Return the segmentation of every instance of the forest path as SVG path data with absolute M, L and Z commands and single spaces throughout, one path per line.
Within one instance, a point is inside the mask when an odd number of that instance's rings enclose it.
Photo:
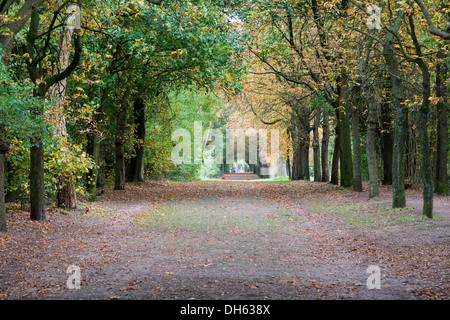
M 448 242 L 448 216 L 434 222 L 422 222 L 403 217 L 414 217 L 414 210 L 403 211 L 401 222 L 384 228 L 370 229 L 349 224 L 346 216 L 330 209 L 343 207 L 346 212 L 351 212 L 367 203 L 361 195 L 326 184 L 302 182 L 292 183 L 209 181 L 190 183 L 147 183 L 128 186 L 127 191 L 109 191 L 95 204 L 87 204 L 83 214 L 62 215 L 55 212 L 45 224 L 30 223 L 19 215 L 15 218 L 9 240 L 1 243 L 9 252 L 18 251 L 0 266 L 5 284 L 0 287 L 0 297 L 8 299 L 26 298 L 31 299 L 389 299 L 448 298 L 448 254 L 444 251 Z M 365 272 L 370 265 L 378 265 L 381 271 L 381 289 L 369 290 L 366 284 L 369 274 Z M 66 282 L 70 275 L 66 271 L 68 265 L 79 266 L 81 274 L 81 289 L 67 289 Z M 397 236 L 404 233 L 405 228 L 420 228 L 423 239 L 414 235 L 409 238 Z M 31 247 L 20 243 L 21 230 L 36 240 Z M 381 198 L 374 204 L 381 206 L 386 199 Z M 420 260 L 432 253 L 434 259 Z M 420 252 L 410 250 L 414 246 L 420 246 Z

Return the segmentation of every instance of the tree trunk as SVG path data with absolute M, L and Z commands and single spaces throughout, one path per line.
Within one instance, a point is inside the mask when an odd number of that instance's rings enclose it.
M 384 54 L 388 69 L 391 74 L 392 90 L 394 98 L 394 115 L 395 121 L 393 143 L 392 177 L 393 191 L 393 207 L 398 208 L 405 207 L 406 205 L 404 181 L 404 159 L 407 125 L 408 110 L 404 105 L 404 89 L 400 79 L 400 74 L 397 61 L 394 53 L 390 45 L 386 45 L 384 49 Z
M 0 152 L 0 232 L 6 232 L 7 230 L 6 216 L 5 201 L 5 190 L 4 186 L 5 176 L 4 177 L 5 169 L 5 154 L 1 149 Z
M 115 185 L 114 189 L 117 190 L 124 190 L 125 188 L 125 169 L 126 171 L 125 162 L 125 156 L 124 143 L 123 138 L 120 137 L 116 139 L 115 144 L 116 163 L 115 166 Z
M 131 158 L 129 171 L 128 174 L 128 181 L 132 182 L 136 181 L 143 182 L 144 180 L 144 152 L 145 132 L 146 134 L 145 127 L 146 118 L 145 115 L 145 104 L 142 98 L 138 98 L 134 103 L 135 123 L 136 126 L 135 131 L 135 137 L 136 141 L 135 146 L 135 150 L 136 154 Z
M 383 56 L 391 79 L 395 121 L 393 147 L 393 157 L 392 180 L 393 199 L 392 203 L 394 208 L 400 208 L 406 206 L 404 179 L 404 160 L 405 142 L 407 126 L 408 111 L 404 103 L 405 99 L 404 96 L 405 92 L 401 79 L 400 71 L 396 55 L 393 49 L 394 35 L 400 28 L 404 15 L 404 10 L 396 10 L 396 20 L 390 28 L 390 32 L 387 31 L 383 45 Z M 400 5 L 397 1 L 394 9 L 400 9 Z
M 359 119 L 356 122 L 357 117 L 359 118 L 359 113 L 361 109 L 360 103 L 364 100 L 368 107 L 368 122 L 366 142 L 369 179 L 369 198 L 373 198 L 379 196 L 379 190 L 377 168 L 376 160 L 375 141 L 377 122 L 377 110 L 378 105 L 373 88 L 368 82 L 367 69 L 367 62 L 369 61 L 373 43 L 373 39 L 366 37 L 365 42 L 365 48 L 363 52 L 361 43 L 358 43 L 359 67 L 359 81 L 361 84 L 358 91 L 357 100 L 359 104 L 353 118 L 353 123 L 354 137 L 359 134 L 359 130 L 355 134 L 355 127 L 359 126 Z M 361 159 L 357 160 L 355 155 L 355 162 L 361 165 Z M 355 180 L 358 179 L 357 174 L 355 174 Z M 359 141 L 355 145 L 360 146 Z
M 379 188 L 377 168 L 376 160 L 375 141 L 376 129 L 377 111 L 377 107 L 376 103 L 372 101 L 372 97 L 369 97 L 368 101 L 368 120 L 367 137 L 366 148 L 368 165 L 369 181 L 369 198 L 379 197 Z
M 383 102 L 381 109 L 382 114 L 381 118 L 382 124 L 382 139 L 383 173 L 383 185 L 392 185 L 392 171 L 393 149 L 393 140 L 392 123 L 392 118 L 390 108 L 388 102 Z
M 342 106 L 340 106 L 338 100 L 335 104 L 335 108 L 338 128 L 339 142 L 339 151 L 340 173 L 340 185 L 343 187 L 348 187 L 352 186 L 353 174 L 352 153 L 351 148 L 351 144 L 350 125 L 347 113 L 342 110 Z
M 31 208 L 30 213 L 30 218 L 33 220 L 42 221 L 46 221 L 45 193 L 44 174 L 44 149 L 43 144 L 40 138 L 37 138 L 32 141 L 32 146 L 30 152 L 30 204 Z
M 323 119 L 322 130 L 323 128 L 322 145 L 321 159 L 322 169 L 322 179 L 320 179 L 324 182 L 329 182 L 330 176 L 329 171 L 328 152 L 330 135 L 328 111 L 324 110 L 323 115 Z
M 302 161 L 302 167 L 303 179 L 309 181 L 310 181 L 309 162 L 309 135 L 307 140 L 308 141 L 304 143 L 301 148 L 302 148 L 301 153 Z
M 353 187 L 354 191 L 359 192 L 363 192 L 362 185 L 361 162 L 361 143 L 359 127 L 359 120 L 360 98 L 356 97 L 357 104 L 353 110 L 352 117 L 352 127 L 353 149 Z
M 303 179 L 302 169 L 301 162 L 301 150 L 300 143 L 297 132 L 296 133 L 297 128 L 295 128 L 292 136 L 293 138 L 293 153 L 292 176 L 292 180 L 299 180 Z
M 60 175 L 58 184 L 63 187 L 58 188 L 57 197 L 57 205 L 62 208 L 73 209 L 77 208 L 77 199 L 75 187 L 75 181 L 73 177 L 73 172 L 67 172 L 67 173 Z
M 393 157 L 392 170 L 393 208 L 399 208 L 406 206 L 405 190 L 404 181 L 404 172 L 405 168 L 404 163 L 404 155 L 406 138 L 407 122 L 408 112 L 406 108 L 401 105 L 397 105 L 395 112 L 395 122 L 393 142 Z
M 4 185 L 5 177 L 5 155 L 9 150 L 9 142 L 5 139 L 2 137 L 0 137 L 0 232 L 6 232 L 7 230 L 6 216 L 5 199 L 5 189 Z
M 447 195 L 448 193 L 447 171 L 448 155 L 448 145 L 447 114 L 448 102 L 446 82 L 448 77 L 448 69 L 446 61 L 447 58 L 441 45 L 437 56 L 436 85 L 436 95 L 439 99 L 437 106 L 438 119 L 437 134 L 437 146 L 436 165 L 435 188 L 435 192 L 440 195 Z
M 304 149 L 302 145 L 299 145 L 298 148 L 298 153 L 297 166 L 297 170 L 298 180 L 303 180 L 304 178 L 304 173 L 303 169 L 304 167 L 303 162 L 304 158 L 303 155 Z
M 292 171 L 291 162 L 290 151 L 289 146 L 286 153 L 286 171 L 289 179 L 292 180 Z
M 413 60 L 420 68 L 422 75 L 422 102 L 419 108 L 418 117 L 419 115 L 418 123 L 418 127 L 420 142 L 420 147 L 422 162 L 423 186 L 423 216 L 431 219 L 433 216 L 433 181 L 432 172 L 431 153 L 428 133 L 430 105 L 431 87 L 431 77 L 429 72 L 428 63 L 422 59 L 422 53 L 421 48 L 416 36 L 413 16 L 408 16 L 413 43 L 418 57 Z
M 431 219 L 433 216 L 433 179 L 432 175 L 431 154 L 429 142 L 428 131 L 428 127 L 429 105 L 430 101 L 427 99 L 423 101 L 419 111 L 418 127 L 421 147 L 423 179 L 423 215 L 426 217 Z M 423 85 L 426 86 L 425 81 L 424 81 Z M 429 77 L 428 79 L 428 87 L 429 85 Z
M 315 114 L 313 132 L 313 146 L 314 176 L 314 181 L 320 183 L 321 179 L 320 154 L 319 132 L 320 118 L 320 110 L 316 107 Z
M 339 138 L 338 127 L 336 127 L 336 132 L 334 144 L 334 148 L 332 162 L 331 178 L 330 183 L 336 185 L 340 184 L 339 183 L 339 161 L 340 157 L 339 152 L 340 149 L 339 144 Z

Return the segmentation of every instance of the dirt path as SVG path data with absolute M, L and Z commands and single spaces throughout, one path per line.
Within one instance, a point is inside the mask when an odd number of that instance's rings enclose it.
M 48 223 L 29 222 L 27 213 L 10 208 L 8 233 L 0 237 L 0 298 L 5 299 L 373 299 L 449 299 L 449 258 L 448 247 L 449 233 L 448 198 L 436 198 L 435 205 L 438 218 L 432 221 L 419 220 L 420 196 L 416 191 L 410 192 L 408 208 L 402 211 L 388 211 L 389 191 L 384 189 L 379 199 L 368 203 L 366 196 L 328 185 L 302 182 L 290 183 L 208 181 L 192 183 L 165 183 L 155 182 L 129 186 L 125 192 L 109 191 L 95 204 L 87 203 L 81 212 L 65 215 L 58 212 L 50 213 Z M 66 285 L 68 265 L 77 265 L 81 272 L 81 290 L 69 290 Z M 381 272 L 381 289 L 368 290 L 366 284 L 369 275 L 366 271 L 370 265 L 377 265 Z

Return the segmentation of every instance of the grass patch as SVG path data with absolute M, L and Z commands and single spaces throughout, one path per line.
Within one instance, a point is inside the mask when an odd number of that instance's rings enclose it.
M 268 182 L 294 182 L 288 178 L 290 177 L 275 177 L 277 178 L 273 178 L 263 179 L 263 181 Z
M 193 230 L 209 230 L 213 229 L 232 230 L 241 230 L 245 231 L 254 230 L 272 230 L 282 228 L 292 221 L 296 221 L 300 218 L 288 210 L 279 210 L 266 214 L 255 214 L 254 212 L 236 211 L 236 208 L 218 208 L 216 212 L 211 212 L 211 208 L 202 206 L 196 207 L 183 207 L 175 205 L 165 205 L 157 209 L 143 212 L 135 216 L 135 221 L 147 230 L 163 230 L 170 229 Z
M 399 208 L 383 207 L 378 206 L 374 203 L 338 206 L 331 204 L 317 203 L 310 206 L 313 211 L 332 213 L 341 216 L 346 224 L 360 228 L 370 228 L 374 229 L 382 227 L 396 225 L 406 223 L 414 223 L 423 220 L 422 215 L 418 216 L 414 211 L 418 208 L 412 207 Z

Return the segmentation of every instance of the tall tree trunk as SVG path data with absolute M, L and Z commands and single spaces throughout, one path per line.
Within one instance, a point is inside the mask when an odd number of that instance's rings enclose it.
M 303 179 L 302 169 L 301 162 L 301 143 L 299 135 L 299 130 L 300 130 L 298 126 L 297 120 L 294 116 L 292 120 L 293 122 L 293 130 L 291 130 L 292 148 L 292 175 L 291 179 L 294 181 L 295 180 L 299 180 Z
M 309 181 L 310 181 L 309 161 L 309 136 L 308 134 L 307 141 L 303 143 L 301 151 L 302 161 L 302 165 L 303 179 Z
M 9 143 L 7 140 L 0 136 L 0 232 L 6 232 L 7 230 L 6 216 L 5 201 L 5 189 L 4 185 L 5 177 L 5 155 L 9 150 Z
M 439 99 L 437 106 L 438 119 L 437 134 L 437 144 L 436 167 L 435 188 L 435 192 L 440 195 L 447 195 L 448 193 L 447 171 L 448 155 L 448 139 L 447 120 L 448 122 L 447 113 L 448 104 L 447 87 L 448 75 L 447 58 L 441 44 L 437 57 L 436 78 L 436 95 Z
M 377 111 L 377 107 L 376 103 L 372 99 L 372 97 L 369 97 L 368 101 L 368 120 L 367 137 L 366 148 L 368 165 L 369 181 L 369 198 L 379 197 L 379 188 L 377 168 L 376 160 L 375 141 L 376 129 Z
M 287 175 L 290 180 L 292 180 L 292 167 L 290 153 L 290 148 L 288 147 L 286 154 L 286 169 Z M 251 166 L 250 167 L 251 169 Z
M 131 158 L 129 171 L 128 174 L 128 181 L 132 182 L 136 181 L 143 182 L 144 180 L 144 154 L 145 132 L 145 125 L 146 120 L 145 113 L 145 104 L 142 98 L 138 98 L 134 103 L 135 125 L 136 125 L 135 132 L 135 137 L 136 141 L 135 146 L 135 150 L 136 154 Z
M 313 165 L 314 171 L 314 181 L 320 183 L 321 179 L 320 154 L 319 132 L 320 120 L 320 109 L 316 107 L 314 119 L 313 136 L 313 155 L 314 167 Z
M 422 162 L 423 186 L 423 216 L 431 219 L 433 216 L 433 181 L 432 172 L 431 153 L 428 132 L 428 127 L 430 107 L 431 85 L 431 78 L 427 62 L 422 59 L 422 54 L 421 47 L 416 36 L 414 20 L 412 15 L 408 16 L 413 43 L 418 57 L 414 59 L 414 60 L 421 70 L 422 76 L 422 102 L 419 108 L 419 113 L 418 126 L 420 142 L 420 147 Z
M 320 179 L 324 182 L 329 182 L 330 177 L 329 170 L 328 153 L 330 134 L 329 122 L 329 118 L 328 111 L 324 109 L 323 115 L 322 132 L 323 130 L 322 143 L 321 161 L 322 169 L 322 179 Z
M 353 149 L 353 187 L 354 191 L 359 192 L 363 192 L 362 185 L 361 162 L 361 143 L 359 127 L 359 117 L 360 101 L 360 97 L 356 97 L 357 104 L 353 110 L 352 117 L 352 127 Z
M 392 118 L 391 113 L 390 106 L 389 102 L 385 101 L 382 104 L 381 108 L 382 116 L 381 114 L 382 128 L 382 140 L 383 180 L 383 185 L 392 185 L 392 171 L 393 149 L 393 141 Z
M 5 176 L 5 153 L 0 150 L 0 232 L 6 232 L 7 230 L 6 216 L 5 201 L 5 190 L 4 186 Z
M 303 178 L 302 176 L 301 157 L 301 150 L 298 139 L 297 141 L 294 141 L 293 146 L 293 165 L 292 176 L 292 180 L 299 180 Z
M 421 148 L 422 167 L 423 175 L 423 215 L 426 217 L 431 219 L 433 216 L 433 179 L 432 175 L 431 154 L 429 142 L 428 131 L 429 106 L 430 102 L 428 98 L 426 100 L 424 99 L 419 109 L 419 114 L 418 125 Z M 429 73 L 427 77 L 424 74 L 424 78 L 428 77 L 428 80 L 423 80 L 423 85 L 424 87 L 428 86 L 428 89 L 423 89 L 429 92 Z M 424 97 L 428 94 L 424 94 Z
M 44 149 L 42 141 L 39 137 L 32 140 L 32 146 L 30 150 L 30 218 L 33 220 L 42 221 L 46 221 L 45 191 L 44 176 Z
M 125 153 L 123 137 L 117 137 L 115 143 L 115 154 L 116 158 L 115 171 L 115 185 L 114 189 L 117 190 L 124 190 L 125 188 L 125 169 L 126 171 L 125 162 Z
M 358 55 L 360 56 L 359 63 L 359 81 L 362 85 L 358 91 L 357 101 L 360 103 L 364 100 L 368 107 L 368 122 L 366 142 L 366 149 L 368 165 L 369 181 L 369 198 L 377 197 L 379 194 L 378 175 L 377 170 L 375 144 L 375 140 L 377 123 L 377 115 L 378 105 L 373 87 L 368 84 L 367 62 L 369 61 L 373 43 L 371 38 L 366 37 L 365 42 L 365 48 L 363 52 L 361 43 L 358 43 Z M 360 124 L 354 118 L 353 129 Z M 357 111 L 361 110 L 359 105 Z
M 344 107 L 340 105 L 339 101 L 335 101 L 335 109 L 337 121 L 339 140 L 339 151 L 340 173 L 340 185 L 343 187 L 348 187 L 352 186 L 353 174 L 352 153 L 351 146 L 350 123 L 348 117 L 348 113 L 341 109 Z
M 339 183 L 339 163 L 340 157 L 339 153 L 340 153 L 338 128 L 336 125 L 336 132 L 334 144 L 334 148 L 332 162 L 331 178 L 330 183 L 336 185 L 340 184 Z
M 392 180 L 393 199 L 392 203 L 394 208 L 400 208 L 406 206 L 404 179 L 404 156 L 407 126 L 408 110 L 404 104 L 405 98 L 404 96 L 405 92 L 396 55 L 393 49 L 394 35 L 400 29 L 404 15 L 404 11 L 400 9 L 400 5 L 397 1 L 395 6 L 396 10 L 396 20 L 390 28 L 390 32 L 387 31 L 383 45 L 383 56 L 391 79 L 395 121 L 393 147 L 393 157 Z

